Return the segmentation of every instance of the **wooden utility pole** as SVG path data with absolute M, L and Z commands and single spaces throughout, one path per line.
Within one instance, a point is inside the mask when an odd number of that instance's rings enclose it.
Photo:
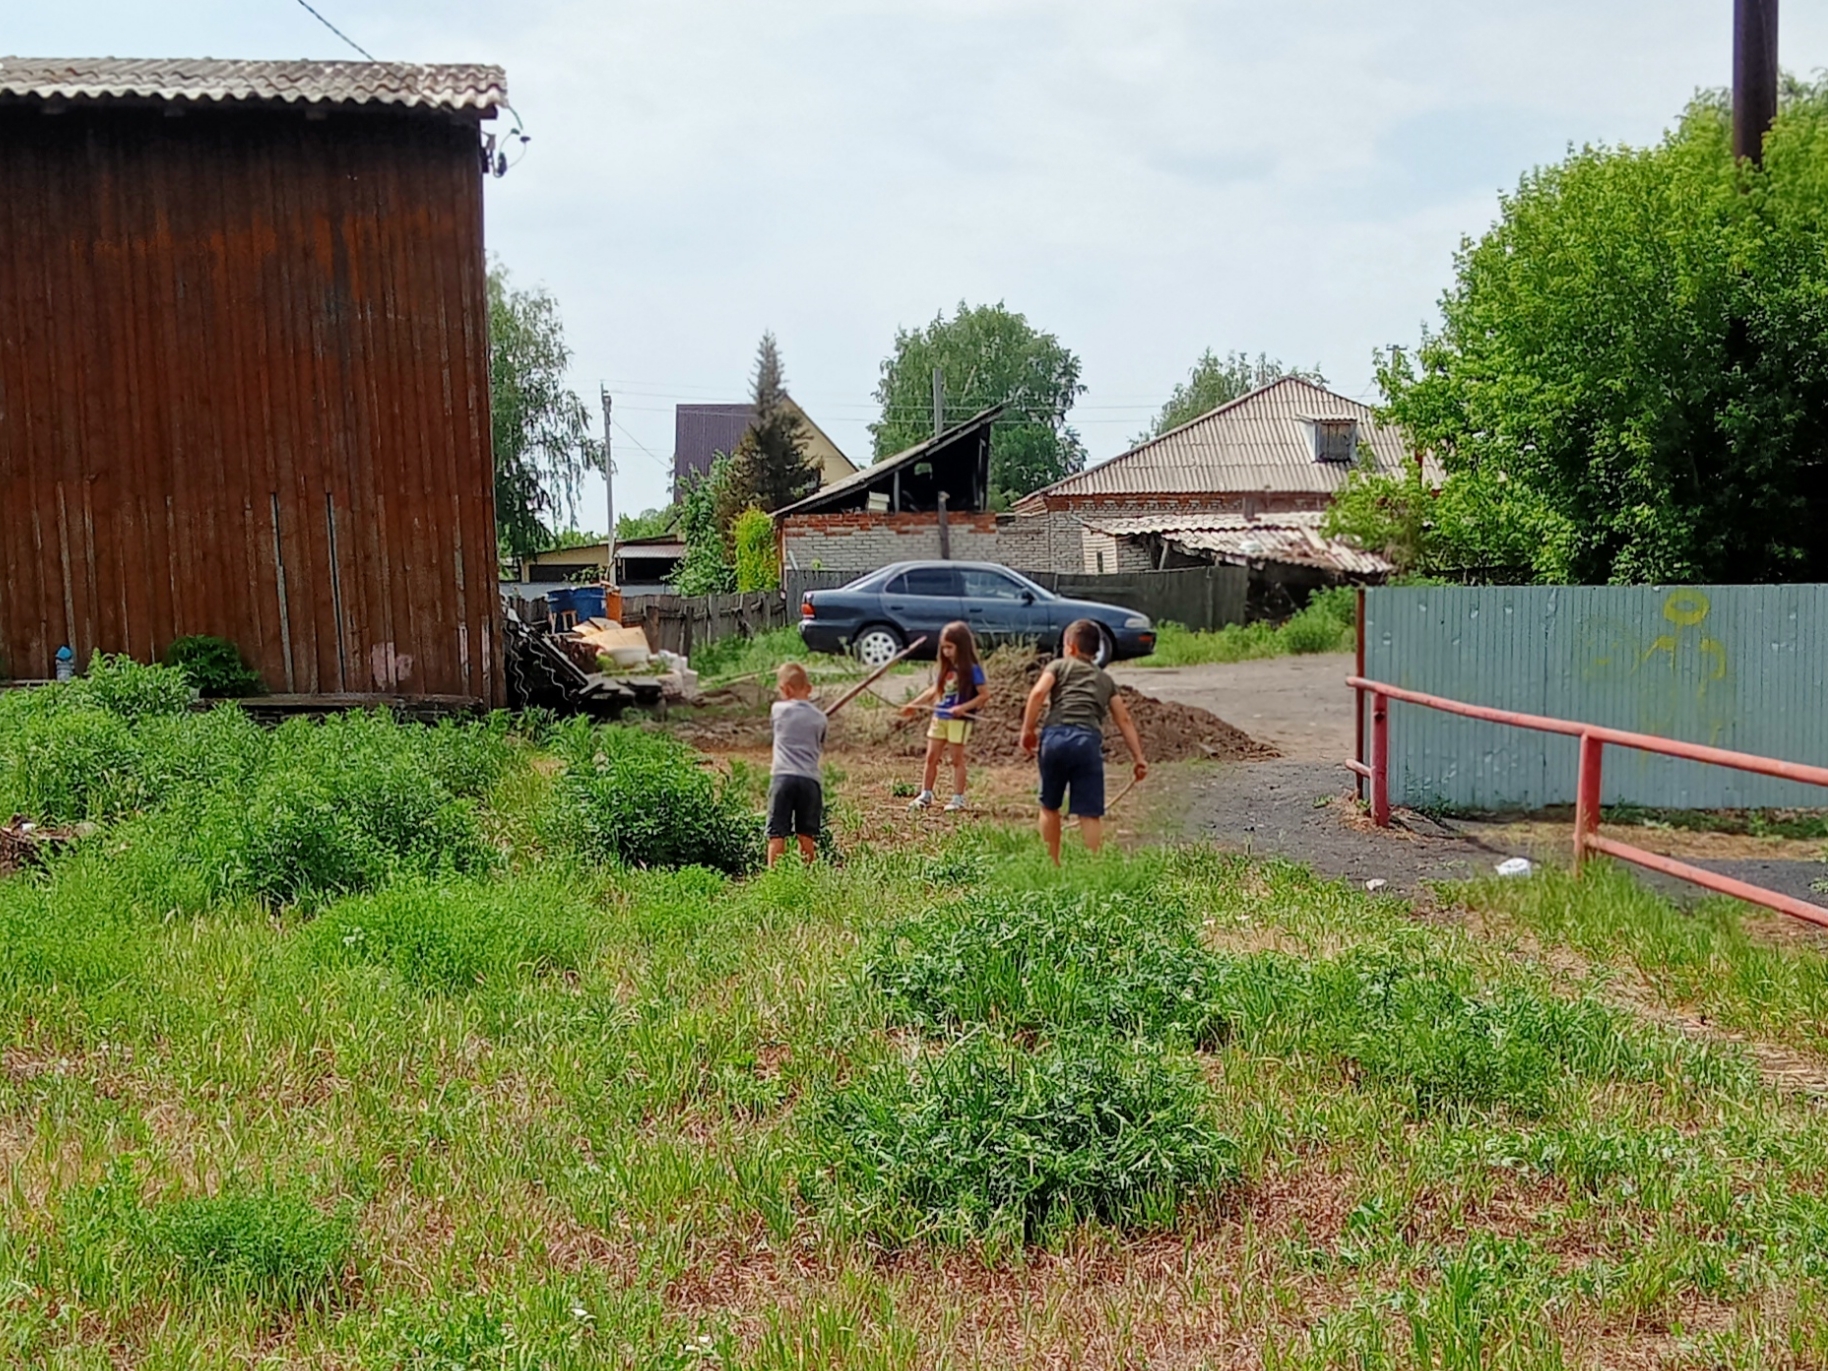
M 613 465 L 611 459 L 612 400 L 606 386 L 600 386 L 600 396 L 603 413 L 604 431 L 604 462 L 603 469 L 606 487 L 606 516 L 609 524 L 606 533 L 606 565 L 604 579 L 606 584 L 612 587 L 616 585 L 614 554 L 616 543 L 616 532 L 613 490 Z
M 944 386 L 943 371 L 937 365 L 932 372 L 933 433 L 936 438 L 944 431 Z
M 1755 167 L 1762 164 L 1763 139 L 1774 121 L 1778 100 L 1778 0 L 1735 0 L 1733 83 L 1733 148 L 1735 157 L 1749 160 Z

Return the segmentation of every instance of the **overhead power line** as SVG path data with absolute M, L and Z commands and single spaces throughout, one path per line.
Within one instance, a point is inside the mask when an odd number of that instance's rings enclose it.
M 297 0 L 297 3 L 346 44 L 371 62 L 379 60 L 358 44 L 315 8 L 306 0 Z

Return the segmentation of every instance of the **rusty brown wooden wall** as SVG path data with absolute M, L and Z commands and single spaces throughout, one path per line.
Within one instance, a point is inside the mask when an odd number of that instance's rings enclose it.
M 56 115 L 20 104 L 0 109 L 0 677 L 47 677 L 59 644 L 155 659 L 176 636 L 207 632 L 236 641 L 273 691 L 442 694 L 502 700 L 488 388 L 481 179 L 475 125 L 440 115 L 349 111 L 310 121 L 301 111 L 78 109 Z

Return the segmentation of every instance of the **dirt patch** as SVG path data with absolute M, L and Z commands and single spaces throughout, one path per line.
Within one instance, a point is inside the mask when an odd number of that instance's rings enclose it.
M 1125 684 L 1119 690 L 1133 717 L 1150 763 L 1193 760 L 1256 761 L 1278 758 L 1279 752 L 1200 706 L 1155 698 Z M 968 747 L 972 764 L 992 767 L 1024 765 L 1029 761 L 1020 746 L 1020 726 L 1024 701 L 1044 663 L 1023 654 L 1005 651 L 994 654 L 985 662 L 992 697 Z M 668 727 L 680 737 L 703 750 L 728 753 L 769 746 L 768 700 L 745 703 L 722 691 L 697 707 L 674 710 Z M 852 750 L 882 756 L 912 758 L 925 754 L 924 716 L 904 721 L 887 700 L 861 698 L 833 720 L 829 749 Z M 1108 758 L 1125 759 L 1128 752 L 1116 727 L 1107 723 L 1104 749 Z

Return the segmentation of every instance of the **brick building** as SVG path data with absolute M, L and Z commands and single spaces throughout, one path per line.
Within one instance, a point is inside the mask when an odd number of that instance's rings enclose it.
M 1087 573 L 1133 571 L 1200 560 L 1275 562 L 1299 554 L 1303 566 L 1350 575 L 1373 575 L 1389 569 L 1382 560 L 1323 538 L 1320 519 L 1357 462 L 1392 475 L 1416 459 L 1403 432 L 1377 423 L 1371 408 L 1300 378 L 1283 378 L 1140 445 L 1117 457 L 1033 493 L 1016 504 L 1005 538 L 1008 565 Z M 1426 471 L 1437 481 L 1440 474 L 1431 460 Z

